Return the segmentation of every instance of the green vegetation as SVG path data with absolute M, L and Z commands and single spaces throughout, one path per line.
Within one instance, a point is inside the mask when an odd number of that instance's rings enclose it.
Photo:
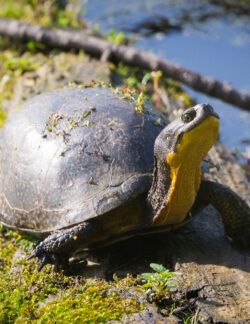
M 159 102 L 159 90 L 164 89 L 168 95 L 177 100 L 181 102 L 186 107 L 191 107 L 194 103 L 191 97 L 183 89 L 179 83 L 169 78 L 163 77 L 161 71 L 153 72 L 149 72 L 136 67 L 130 67 L 125 65 L 121 61 L 117 66 L 111 65 L 111 68 L 117 73 L 122 76 L 124 82 L 128 87 L 137 89 L 144 93 L 145 96 L 153 100 L 158 108 L 161 108 L 164 104 Z
M 84 27 L 84 22 L 77 20 L 76 16 L 70 8 L 69 6 L 64 6 L 67 4 L 59 0 L 21 0 L 17 1 L 9 0 L 0 0 L 0 17 L 6 17 L 14 19 L 21 19 L 29 23 L 36 24 L 40 24 L 41 26 L 54 27 L 68 27 L 79 28 Z
M 116 44 L 122 45 L 126 44 L 128 40 L 125 38 L 125 34 L 122 32 L 117 33 L 115 29 L 113 27 L 111 30 L 110 28 L 110 32 L 109 35 L 105 37 L 107 40 L 112 42 Z
M 177 279 L 175 278 L 182 273 L 175 272 L 171 272 L 161 265 L 153 263 L 151 263 L 150 266 L 155 272 L 153 273 L 144 273 L 140 275 L 141 278 L 147 282 L 143 284 L 143 287 L 152 300 L 157 300 L 159 301 L 169 296 L 172 288 L 176 288 L 172 281 Z
M 54 50 L 46 51 L 45 45 L 31 41 L 22 44 L 18 43 L 14 43 L 6 37 L 0 37 L 0 127 L 2 127 L 7 116 L 6 112 L 3 108 L 3 103 L 11 99 L 13 94 L 13 89 L 20 76 L 27 72 L 34 71 L 43 65 L 51 55 L 54 55 L 59 52 Z M 39 0 L 22 0 L 18 1 L 8 0 L 0 0 L 0 17 L 17 19 L 21 19 L 29 23 L 34 23 L 49 27 L 65 27 L 80 28 L 84 27 L 84 22 L 78 21 L 74 13 L 67 6 L 65 9 L 65 3 L 61 0 L 47 0 L 43 1 Z
M 36 241 L 31 241 L 24 238 L 16 232 L 6 231 L 1 228 L 0 247 L 0 323 L 29 323 L 33 322 L 44 323 L 52 322 L 61 323 L 69 322 L 74 323 L 104 323 L 112 319 L 121 319 L 125 314 L 129 314 L 143 310 L 143 304 L 138 303 L 134 297 L 125 298 L 118 288 L 118 284 L 124 289 L 128 289 L 135 284 L 135 279 L 129 277 L 112 283 L 101 280 L 72 276 L 65 276 L 63 271 L 56 273 L 51 266 L 47 266 L 42 272 L 37 272 L 37 262 L 27 262 L 26 258 L 33 248 Z
M 185 298 L 177 299 L 174 293 L 169 290 L 175 286 L 171 283 L 179 273 L 170 272 L 163 266 L 156 264 L 150 264 L 155 273 L 143 274 L 137 278 L 130 276 L 120 280 L 114 273 L 113 281 L 109 282 L 102 279 L 88 279 L 78 275 L 68 275 L 62 270 L 56 273 L 53 266 L 47 265 L 41 272 L 37 271 L 38 260 L 26 261 L 27 257 L 31 252 L 38 240 L 22 236 L 17 232 L 10 231 L 0 228 L 0 323 L 8 324 L 13 323 L 63 323 L 67 322 L 76 323 L 105 323 L 111 320 L 120 320 L 124 315 L 142 311 L 146 303 L 146 298 L 142 298 L 144 292 L 154 297 L 152 301 L 167 311 L 166 316 L 171 316 L 180 307 L 186 304 Z M 178 317 L 182 319 L 184 323 L 195 323 L 193 309 L 189 309 L 178 313 Z
M 102 280 L 88 280 L 86 284 L 80 288 L 76 289 L 68 289 L 67 293 L 62 297 L 57 298 L 43 306 L 38 312 L 41 323 L 46 323 L 53 320 L 64 323 L 72 320 L 77 323 L 103 323 L 112 319 L 116 320 L 120 319 L 123 315 L 133 313 L 133 312 L 142 310 L 142 306 L 134 298 L 125 300 L 119 291 L 111 291 L 112 285 Z
M 6 112 L 4 110 L 0 109 L 0 129 L 2 127 L 5 121 L 6 117 Z
M 39 68 L 47 59 L 43 54 L 37 53 L 25 52 L 20 48 L 12 46 L 12 49 L 5 49 L 0 52 L 0 127 L 2 126 L 6 118 L 6 112 L 2 109 L 4 101 L 8 101 L 12 98 L 14 86 L 20 77 L 22 75 L 26 72 L 30 72 L 35 70 Z M 4 43 L 2 47 L 5 47 L 6 44 Z M 1 43 L 0 45 L 0 51 L 1 49 Z

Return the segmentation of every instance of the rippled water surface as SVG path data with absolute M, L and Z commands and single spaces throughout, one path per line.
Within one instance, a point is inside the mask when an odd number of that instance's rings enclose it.
M 236 88 L 250 93 L 250 4 L 234 5 L 238 2 L 229 2 L 217 1 L 193 0 L 186 1 L 180 0 L 90 0 L 81 2 L 86 11 L 85 16 L 88 22 L 99 25 L 102 32 L 108 33 L 111 28 L 131 34 L 136 41 L 135 45 L 138 49 L 151 51 L 163 58 L 201 73 L 223 81 L 229 81 Z M 192 90 L 187 89 L 198 102 L 210 102 L 221 116 L 221 141 L 233 150 L 236 148 L 242 151 L 249 150 L 250 136 L 250 114 L 230 105 Z

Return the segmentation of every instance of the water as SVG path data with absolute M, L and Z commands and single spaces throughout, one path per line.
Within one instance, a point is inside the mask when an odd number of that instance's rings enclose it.
M 250 93 L 250 3 L 242 8 L 238 6 L 223 7 L 223 2 L 218 0 L 219 4 L 212 4 L 204 0 L 197 1 L 193 0 L 186 1 L 180 0 L 125 0 L 82 0 L 82 4 L 86 10 L 85 16 L 88 22 L 99 25 L 102 32 L 107 33 L 113 28 L 118 31 L 124 31 L 128 36 L 132 34 L 135 40 L 135 45 L 138 49 L 151 51 L 161 57 L 200 73 L 224 81 L 228 81 L 237 89 Z M 238 149 L 243 152 L 250 151 L 250 114 L 235 107 L 187 88 L 188 92 L 199 102 L 208 102 L 214 106 L 221 118 L 221 127 L 220 138 L 222 142 L 232 150 Z

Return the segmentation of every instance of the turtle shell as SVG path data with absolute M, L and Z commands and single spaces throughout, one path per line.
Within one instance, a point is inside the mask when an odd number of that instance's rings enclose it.
M 107 88 L 88 88 L 70 87 L 57 90 L 37 96 L 25 103 L 9 120 L 5 125 L 0 134 L 0 221 L 9 227 L 34 233 L 49 232 L 74 225 L 103 214 L 133 199 L 140 194 L 148 190 L 152 181 L 153 155 L 154 140 L 164 126 L 164 119 L 159 113 L 149 107 L 142 113 L 137 113 L 135 100 L 130 101 L 123 98 L 121 94 Z

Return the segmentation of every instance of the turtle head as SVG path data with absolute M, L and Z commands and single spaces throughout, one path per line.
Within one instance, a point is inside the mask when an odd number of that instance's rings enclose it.
M 180 118 L 176 119 L 166 127 L 163 130 L 156 139 L 154 150 L 156 155 L 166 155 L 165 156 L 172 152 L 172 156 L 179 157 L 179 159 L 186 159 L 187 155 L 183 155 L 183 153 L 188 154 L 199 152 L 200 157 L 202 154 L 201 161 L 214 143 L 218 135 L 219 127 L 219 117 L 210 104 L 199 104 L 185 111 Z
M 171 123 L 160 133 L 156 139 L 154 148 L 155 166 L 153 183 L 149 193 L 149 199 L 155 212 L 154 223 L 158 225 L 173 224 L 178 224 L 183 220 L 194 202 L 200 183 L 201 174 L 200 169 L 201 162 L 218 137 L 219 127 L 219 116 L 216 114 L 211 105 L 207 104 L 199 104 L 185 111 L 182 116 Z

